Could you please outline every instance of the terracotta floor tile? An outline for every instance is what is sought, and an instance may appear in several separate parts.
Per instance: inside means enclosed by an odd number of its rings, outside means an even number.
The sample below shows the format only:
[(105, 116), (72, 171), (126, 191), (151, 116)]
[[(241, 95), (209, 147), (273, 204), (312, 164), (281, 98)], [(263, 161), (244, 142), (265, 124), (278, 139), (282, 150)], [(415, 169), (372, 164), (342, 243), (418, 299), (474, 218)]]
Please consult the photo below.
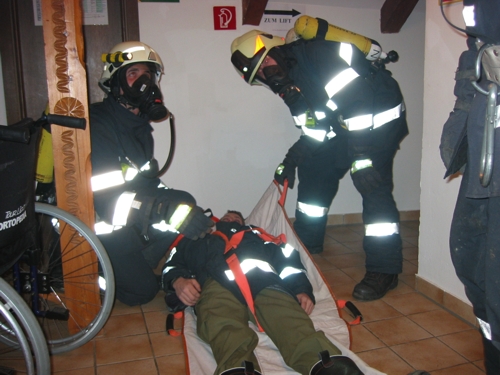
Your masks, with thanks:
[(483, 351), (481, 334), (475, 329), (465, 331), (451, 334), (438, 337), (439, 341), (440, 340), (466, 358), (470, 361), (475, 361), (479, 360), (483, 358)]
[(392, 346), (391, 349), (412, 366), (416, 369), (430, 371), (447, 368), (468, 362), (467, 360), (456, 352), (435, 338), (430, 338), (423, 340), (410, 342), (400, 345)]
[(403, 262), (403, 269), (402, 274), (414, 275), (415, 274), (418, 272), (418, 264), (414, 264), (416, 263), (413, 261), (409, 261), (404, 259)]
[(400, 317), (403, 315), (391, 306), (381, 300), (372, 301), (368, 302), (362, 302), (354, 300), (352, 301), (361, 312), (363, 316), (363, 321), (365, 325), (369, 322), (378, 321), (393, 318)]
[(165, 310), (166, 308), (166, 304), (164, 298), (165, 293), (163, 291), (159, 291), (157, 295), (152, 301), (147, 304), (143, 305), (140, 306), (142, 311), (145, 312), (158, 311)]
[(407, 317), (435, 336), (439, 336), (462, 331), (471, 330), (471, 326), (445, 310), (440, 309), (411, 315)]
[(333, 243), (335, 244), (325, 244), (323, 251), (321, 254), (323, 256), (330, 256), (335, 255), (350, 254), (356, 252), (343, 244), (337, 243)]
[(156, 360), (158, 367), (159, 371), (159, 375), (186, 375), (186, 368), (184, 354), (179, 354), (175, 355), (159, 357)]
[(147, 329), (149, 333), (158, 332), (166, 332), (166, 320), (169, 313), (165, 308), (163, 311), (155, 311), (144, 313), (144, 315), (146, 322)]
[(56, 371), (53, 367), (51, 372), (55, 375), (94, 375), (96, 374), (96, 370), (93, 365), (93, 367), (81, 369), (71, 369), (64, 371)]
[(405, 315), (415, 314), (422, 312), (436, 310), (441, 308), (436, 304), (419, 293), (417, 291), (412, 293), (401, 294), (393, 295), (387, 295), (383, 298), (384, 302), (390, 305)]
[(183, 339), (182, 336), (171, 336), (164, 332), (157, 332), (149, 335), (150, 337), (155, 357), (157, 357), (176, 354), (180, 354), (184, 353)]
[(405, 248), (402, 250), (403, 256), (404, 259), (409, 260), (418, 260), (418, 247), (412, 247), (414, 246), (406, 248)]
[(381, 341), (374, 335), (362, 325), (351, 326), (351, 350), (356, 353), (380, 348), (385, 347), (385, 344)]
[(370, 366), (388, 375), (405, 375), (415, 370), (403, 360), (396, 354), (388, 348), (382, 348), (359, 353), (358, 355), (362, 360)]
[(141, 311), (141, 307), (139, 306), (129, 306), (117, 300), (116, 300), (112, 309), (111, 314), (112, 316), (117, 315), (127, 314), (140, 313)]
[(344, 228), (347, 226), (333, 226), (335, 227), (327, 228), (327, 236), (328, 236), (334, 239), (339, 242), (358, 241), (362, 240), (364, 236), (360, 233), (355, 232), (347, 228)]
[(343, 300), (353, 300), (352, 293), (354, 287), (356, 283), (353, 281), (350, 282), (342, 285), (333, 285), (329, 284), (334, 294), (335, 298)]
[(362, 280), (366, 272), (365, 266), (363, 264), (362, 266), (350, 267), (346, 267), (342, 268), (342, 271), (358, 283)]
[(84, 345), (69, 352), (53, 355), (51, 357), (51, 366), (53, 372), (60, 371), (81, 369), (85, 368), (89, 368), (94, 369), (94, 357), (95, 343), (96, 342), (92, 341)]
[(319, 255), (315, 255), (315, 257), (313, 258), (316, 265), (317, 265), (321, 272), (332, 269), (338, 269), (333, 264), (321, 256)]
[(416, 289), (415, 287), (416, 285), (416, 279), (415, 275), (405, 274), (400, 274), (399, 277), (399, 281), (404, 283), (410, 286), (411, 288)]
[(352, 254), (332, 255), (333, 256), (327, 255), (322, 256), (335, 266), (335, 267), (339, 268), (350, 267), (358, 265), (365, 265), (365, 253), (350, 253)]
[(108, 364), (117, 363), (125, 361), (129, 361), (147, 359), (153, 357), (152, 350), (148, 335), (144, 334), (145, 335), (138, 335), (115, 338), (96, 340), (96, 362), (98, 366)]
[(103, 333), (104, 333), (102, 337), (106, 338), (128, 336), (132, 335), (145, 334), (146, 332), (146, 327), (143, 314), (141, 312), (133, 314), (111, 316), (103, 329)]
[(346, 241), (342, 243), (345, 246), (355, 252), (364, 252), (363, 245), (363, 241)]
[(328, 270), (322, 271), (324, 277), (329, 285), (339, 285), (348, 284), (352, 282), (352, 278), (345, 274), (345, 273), (338, 269), (330, 269)]
[(406, 317), (398, 317), (364, 324), (364, 326), (383, 342), (389, 346), (400, 344), (431, 337), (429, 333), (423, 329)]
[(146, 359), (137, 361), (123, 362), (109, 365), (97, 366), (97, 375), (135, 375), (139, 374), (144, 375), (157, 375), (158, 373), (156, 365), (154, 359)]
[(483, 371), (472, 364), (468, 363), (470, 364), (466, 364), (452, 367), (446, 369), (438, 370), (432, 372), (432, 375), (483, 375), (485, 371)]
[(411, 237), (408, 236), (403, 238), (403, 248), (411, 246), (418, 246), (418, 236), (412, 237)]

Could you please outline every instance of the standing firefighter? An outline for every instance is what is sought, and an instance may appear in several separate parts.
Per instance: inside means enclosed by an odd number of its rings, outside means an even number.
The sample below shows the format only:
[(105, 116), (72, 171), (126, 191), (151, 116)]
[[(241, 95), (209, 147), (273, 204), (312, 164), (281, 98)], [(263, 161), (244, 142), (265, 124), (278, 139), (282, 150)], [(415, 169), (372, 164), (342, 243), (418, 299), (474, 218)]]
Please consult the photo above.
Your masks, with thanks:
[(453, 217), (450, 236), (451, 257), (457, 274), (465, 286), (465, 291), (473, 306), (483, 337), (485, 364), (488, 375), (500, 375), (500, 134), (497, 128), (499, 124), (499, 115), (498, 94), (500, 90), (500, 24), (497, 19), (500, 12), (500, 0), (464, 0), (464, 9), (463, 13), (466, 26), (467, 42), (468, 49), (460, 56), (456, 79), (455, 92), (457, 99), (452, 113), (444, 126), (441, 141), (441, 155), (447, 169), (445, 177), (460, 171), (464, 171)]
[(151, 121), (159, 121), (168, 117), (169, 113), (163, 103), (158, 83), (163, 71), (163, 64), (158, 54), (144, 43), (131, 41), (118, 44), (107, 54), (103, 56), (105, 63), (100, 85), (108, 96), (101, 102), (93, 104), (90, 109), (92, 157), (92, 187), (97, 218), (96, 230), (111, 259), (116, 280), (116, 293), (119, 300), (129, 305), (143, 304), (153, 299), (159, 290), (159, 278), (153, 271), (179, 232), (192, 239), (203, 237), (213, 224), (188, 192), (166, 188), (158, 177), (159, 168), (154, 153)]
[(402, 272), (402, 243), (399, 231), (399, 214), (393, 196), (393, 159), (401, 141), (408, 133), (405, 108), (399, 86), (385, 67), (385, 62), (397, 60), (397, 54), (392, 51), (387, 58), (375, 41), (330, 25), (325, 20), (301, 16), (287, 37), (287, 43), (281, 38), (256, 30), (251, 31), (234, 40), (231, 47), (231, 62), (249, 85), (265, 85), (282, 98), (290, 110), (296, 125), (303, 131), (301, 137), (290, 149), (277, 169), (274, 177), (282, 185), (286, 179), (293, 188), (297, 167), (299, 182), (294, 227), (299, 237), (311, 253), (322, 253), (329, 208), (338, 190), (339, 181), (349, 170), (356, 189), (362, 194), (365, 231), (363, 244), (366, 255), (366, 274), (362, 281), (354, 287), (353, 295), (356, 299), (368, 301), (378, 299), (397, 286), (398, 274)]

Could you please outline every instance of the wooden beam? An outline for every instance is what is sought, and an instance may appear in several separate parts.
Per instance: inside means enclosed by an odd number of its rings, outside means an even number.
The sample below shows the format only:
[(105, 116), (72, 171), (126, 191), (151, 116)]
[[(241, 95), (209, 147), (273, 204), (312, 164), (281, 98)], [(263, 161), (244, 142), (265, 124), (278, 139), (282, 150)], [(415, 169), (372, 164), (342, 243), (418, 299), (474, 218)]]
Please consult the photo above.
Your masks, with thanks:
[(243, 25), (247, 24), (250, 25), (259, 25), (261, 21), (265, 9), (267, 5), (268, 0), (242, 0), (243, 18)]
[(419, 0), (386, 0), (383, 5), (381, 9), (381, 33), (398, 33), (412, 12), (418, 1)]

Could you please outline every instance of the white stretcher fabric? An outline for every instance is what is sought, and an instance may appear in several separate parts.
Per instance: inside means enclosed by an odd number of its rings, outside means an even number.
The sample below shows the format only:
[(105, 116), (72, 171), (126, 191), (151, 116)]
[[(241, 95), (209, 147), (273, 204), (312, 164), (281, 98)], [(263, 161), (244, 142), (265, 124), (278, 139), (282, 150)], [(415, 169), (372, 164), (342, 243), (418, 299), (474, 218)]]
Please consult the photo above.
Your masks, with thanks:
[[(350, 345), (350, 335), (347, 323), (340, 317), (333, 293), (324, 279), (322, 274), (313, 261), (311, 256), (298, 238), (284, 209), (279, 203), (282, 192), (281, 187), (273, 181), (253, 210), (246, 220), (247, 223), (257, 226), (274, 235), (285, 234), (288, 243), (300, 252), (302, 262), (306, 268), (316, 300), (315, 308), (310, 316), (317, 330), (322, 330), (331, 341), (341, 350), (342, 354), (353, 359), (365, 375), (384, 375), (384, 373), (370, 367), (365, 363), (354, 353), (348, 349)], [(209, 346), (199, 338), (196, 332), (196, 317), (193, 310), (190, 306), (185, 310), (183, 330), (186, 358), (186, 369), (188, 374), (195, 375), (214, 375), (216, 364)], [(259, 344), (255, 351), (263, 375), (294, 375), (299, 374), (286, 365), (276, 347), (266, 334), (259, 332), (255, 325), (249, 323), (259, 337)]]

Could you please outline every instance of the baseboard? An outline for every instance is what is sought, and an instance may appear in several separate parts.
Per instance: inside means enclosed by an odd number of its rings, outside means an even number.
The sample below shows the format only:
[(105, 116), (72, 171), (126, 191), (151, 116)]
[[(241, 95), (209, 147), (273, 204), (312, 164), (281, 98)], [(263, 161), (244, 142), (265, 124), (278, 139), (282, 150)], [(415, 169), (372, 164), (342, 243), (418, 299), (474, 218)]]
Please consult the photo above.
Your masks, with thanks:
[[(358, 224), (362, 224), (363, 222), (361, 213), (355, 213), (353, 214), (344, 214), (328, 215), (327, 225), (337, 225)], [(420, 216), (420, 210), (416, 210), (412, 211), (400, 211), (400, 222), (407, 221), (414, 221), (419, 220)]]
[(415, 287), (417, 291), (441, 306), (466, 322), (477, 328), (479, 327), (471, 305), (455, 297), (420, 277), (419, 277), (417, 273), (415, 281)]

